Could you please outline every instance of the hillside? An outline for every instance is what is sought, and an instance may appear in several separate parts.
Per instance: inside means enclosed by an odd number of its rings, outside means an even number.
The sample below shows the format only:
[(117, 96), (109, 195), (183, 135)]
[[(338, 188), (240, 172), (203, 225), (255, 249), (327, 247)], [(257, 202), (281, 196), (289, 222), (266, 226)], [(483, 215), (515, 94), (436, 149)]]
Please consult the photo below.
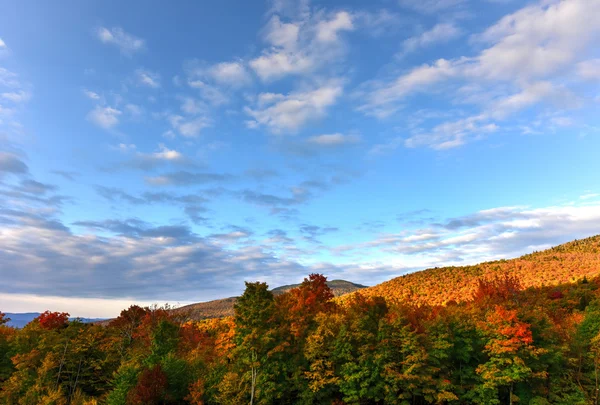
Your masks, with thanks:
[(573, 241), (540, 252), (536, 252), (514, 259), (493, 261), (471, 266), (433, 268), (401, 276), (380, 284), (361, 290), (361, 294), (372, 296), (382, 296), (389, 300), (404, 300), (417, 304), (442, 305), (450, 301), (461, 301), (470, 300), (480, 278), (489, 279), (499, 275), (508, 274), (518, 278), (523, 288), (550, 286), (577, 281), (585, 277), (590, 278), (600, 276), (600, 235)]
[[(236, 297), (221, 299), (212, 301), (187, 305), (173, 310), (176, 314), (184, 315), (192, 319), (197, 320), (211, 318), (215, 318), (233, 315), (233, 307), (236, 301)], [(343, 280), (333, 280), (326, 283), (332, 290), (335, 296), (339, 296), (353, 292), (368, 287)], [(301, 284), (292, 284), (271, 289), (275, 295), (283, 294), (291, 289), (299, 286)]]

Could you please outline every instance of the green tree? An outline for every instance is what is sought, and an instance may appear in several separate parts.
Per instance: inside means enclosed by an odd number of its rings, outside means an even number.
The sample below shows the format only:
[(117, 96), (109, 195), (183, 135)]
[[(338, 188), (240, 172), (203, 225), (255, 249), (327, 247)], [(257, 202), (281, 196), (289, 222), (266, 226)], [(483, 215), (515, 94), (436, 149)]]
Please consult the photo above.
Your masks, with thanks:
[(237, 352), (242, 365), (246, 367), (250, 375), (250, 404), (261, 403), (257, 396), (257, 383), (260, 370), (265, 365), (269, 351), (272, 345), (271, 327), (274, 311), (274, 298), (266, 283), (258, 282), (246, 282), (246, 289), (234, 306), (235, 338), (237, 346)]

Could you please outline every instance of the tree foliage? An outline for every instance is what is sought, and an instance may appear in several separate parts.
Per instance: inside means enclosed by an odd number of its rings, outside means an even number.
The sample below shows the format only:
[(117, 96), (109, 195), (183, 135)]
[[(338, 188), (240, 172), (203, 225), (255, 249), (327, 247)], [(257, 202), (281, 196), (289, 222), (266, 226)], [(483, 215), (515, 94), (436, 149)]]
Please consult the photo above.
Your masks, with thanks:
[[(311, 274), (298, 286), (275, 297), (264, 282), (246, 283), (245, 293), (237, 300), (234, 317), (194, 321), (167, 307), (131, 307), (122, 311), (119, 317), (105, 325), (80, 323), (64, 313), (46, 312), (20, 330), (7, 326), (4, 314), (0, 313), (0, 405), (50, 404), (79, 405), (168, 404), (355, 404), (366, 405), (397, 404), (415, 405), (436, 404), (562, 404), (597, 405), (600, 401), (600, 265), (592, 272), (590, 253), (600, 257), (598, 237), (505, 262), (496, 262), (458, 270), (456, 275), (447, 269), (417, 275), (398, 288), (397, 282), (335, 299), (323, 275)], [(569, 274), (570, 279), (551, 283), (543, 281), (547, 273), (534, 271), (545, 262), (551, 274)], [(450, 286), (468, 286), (460, 298)]]

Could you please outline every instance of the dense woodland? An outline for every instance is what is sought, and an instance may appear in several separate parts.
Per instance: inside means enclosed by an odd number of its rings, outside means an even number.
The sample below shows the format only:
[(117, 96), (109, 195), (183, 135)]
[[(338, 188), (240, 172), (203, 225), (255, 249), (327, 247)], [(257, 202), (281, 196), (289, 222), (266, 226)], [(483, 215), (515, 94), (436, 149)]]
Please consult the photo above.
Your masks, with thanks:
[[(600, 385), (600, 295), (599, 236), (516, 259), (463, 268), (436, 269), (402, 278), (335, 299), (323, 276), (312, 274), (299, 286), (275, 297), (264, 283), (247, 283), (244, 294), (237, 300), (233, 317), (195, 321), (165, 308), (130, 307), (106, 326), (69, 321), (68, 314), (47, 312), (20, 330), (0, 325), (0, 404), (233, 404), (534, 404), (599, 404)], [(564, 278), (549, 279), (548, 274), (564, 274)], [(453, 286), (463, 292), (458, 297)]]

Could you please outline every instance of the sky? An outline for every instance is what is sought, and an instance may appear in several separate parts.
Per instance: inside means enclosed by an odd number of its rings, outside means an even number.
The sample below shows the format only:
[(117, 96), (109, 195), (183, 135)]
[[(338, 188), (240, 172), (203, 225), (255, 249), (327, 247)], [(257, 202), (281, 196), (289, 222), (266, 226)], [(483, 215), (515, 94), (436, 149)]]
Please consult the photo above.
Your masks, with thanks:
[(91, 2), (63, 0), (52, 2), (3, 2), (0, 7), (0, 310), (6, 312), (61, 310), (74, 316), (111, 317), (132, 303), (181, 305), (241, 294), (245, 281), (264, 281), (273, 287), (298, 282), (311, 273), (371, 285), (420, 269), (513, 257), (600, 232), (600, 0), (471, 0), (275, 1), (165, 2), (140, 0)]

